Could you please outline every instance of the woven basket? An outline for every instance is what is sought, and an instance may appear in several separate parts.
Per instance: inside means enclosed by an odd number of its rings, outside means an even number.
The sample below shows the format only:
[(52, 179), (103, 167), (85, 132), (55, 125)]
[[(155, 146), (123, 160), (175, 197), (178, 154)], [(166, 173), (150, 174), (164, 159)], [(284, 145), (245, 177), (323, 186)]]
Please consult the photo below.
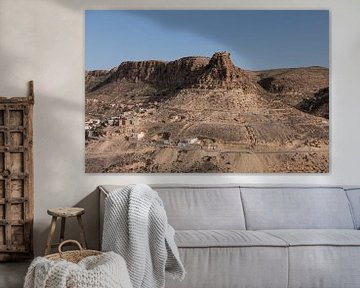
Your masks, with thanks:
[[(65, 260), (70, 262), (77, 263), (83, 259), (89, 256), (94, 256), (102, 254), (102, 252), (94, 250), (87, 250), (83, 249), (81, 245), (78, 241), (74, 240), (68, 240), (64, 241), (59, 245), (58, 250), (59, 253), (56, 253), (45, 256), (47, 259), (56, 261), (57, 260)], [(65, 251), (64, 253), (62, 250), (63, 245), (68, 244), (70, 243), (75, 244), (79, 247), (79, 250), (69, 251)]]

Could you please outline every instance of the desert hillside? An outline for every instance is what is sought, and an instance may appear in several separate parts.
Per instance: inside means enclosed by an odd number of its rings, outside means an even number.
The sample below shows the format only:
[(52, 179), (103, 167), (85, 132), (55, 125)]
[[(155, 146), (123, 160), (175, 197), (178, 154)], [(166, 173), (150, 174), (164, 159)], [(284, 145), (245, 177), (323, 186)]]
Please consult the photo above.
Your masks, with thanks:
[[(306, 68), (274, 69), (275, 70), (260, 71), (256, 73), (258, 83), (275, 98), (280, 99), (285, 103), (303, 111), (328, 118), (328, 110), (329, 96), (328, 92), (329, 82), (329, 70), (322, 67), (315, 66)], [(309, 106), (306, 106), (307, 100), (310, 100)], [(318, 113), (313, 111), (315, 110), (323, 111)], [(314, 105), (310, 108), (311, 103)]]
[(295, 172), (328, 172), (328, 146), (329, 138), (328, 115), (329, 106), (328, 69), (318, 67), (280, 69), (268, 71), (247, 71), (235, 66), (227, 52), (219, 52), (210, 57), (187, 57), (168, 62), (155, 60), (132, 62), (124, 62), (110, 70), (87, 71), (85, 76), (86, 90), (86, 171), (91, 173), (104, 172)]

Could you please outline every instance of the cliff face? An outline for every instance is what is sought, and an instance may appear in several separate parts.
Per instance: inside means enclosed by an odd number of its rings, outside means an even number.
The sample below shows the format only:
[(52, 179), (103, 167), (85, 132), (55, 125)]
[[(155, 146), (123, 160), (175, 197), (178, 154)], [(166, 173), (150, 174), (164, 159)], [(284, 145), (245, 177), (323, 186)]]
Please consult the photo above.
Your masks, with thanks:
[(197, 81), (195, 85), (201, 88), (210, 89), (223, 88), (227, 89), (240, 88), (249, 93), (251, 89), (256, 89), (256, 85), (254, 85), (246, 74), (239, 68), (234, 65), (230, 57), (230, 53), (226, 52), (216, 52), (212, 57)]
[(205, 72), (202, 76), (202, 78), (207, 78), (212, 81), (216, 81), (223, 84), (228, 83), (235, 81), (242, 76), (240, 69), (235, 67), (230, 58), (230, 53), (226, 52), (219, 52), (214, 54), (209, 63)]
[(107, 73), (105, 78), (103, 72), (99, 77), (96, 85), (91, 86), (89, 92), (94, 91), (111, 82), (125, 80), (132, 83), (138, 83), (139, 81), (150, 84), (158, 88), (165, 89), (176, 90), (186, 88), (211, 89), (222, 88), (226, 89), (241, 88), (247, 91), (255, 87), (244, 72), (233, 64), (230, 57), (230, 53), (226, 52), (218, 52), (213, 55), (211, 59), (207, 57), (186, 57), (173, 61), (169, 62), (150, 60), (151, 61), (123, 62), (116, 68), (114, 68)]
[(203, 71), (206, 66), (209, 62), (210, 58), (206, 57), (185, 57), (174, 61), (168, 62), (162, 78), (160, 78), (163, 84), (169, 87), (172, 87), (176, 89), (189, 87), (196, 81)]
[[(93, 85), (87, 89), (88, 92), (92, 92), (102, 88), (108, 84), (116, 82), (123, 80), (133, 83), (138, 83), (139, 81), (155, 84), (159, 81), (157, 76), (162, 74), (166, 66), (166, 62), (162, 61), (150, 60), (148, 61), (129, 61), (121, 63), (118, 67), (115, 67), (108, 71), (107, 76), (98, 80), (96, 85)], [(94, 71), (90, 71), (89, 73)]]
[(97, 85), (102, 82), (109, 76), (110, 72), (111, 71), (103, 70), (95, 70), (91, 71), (86, 71), (85, 76), (85, 88), (86, 92), (92, 91)]
[(166, 62), (153, 60), (149, 60), (151, 61), (124, 62), (120, 65), (113, 75), (115, 79), (125, 79), (131, 82), (137, 83), (139, 81), (154, 83), (158, 82), (158, 75), (161, 75), (165, 69), (166, 65)]

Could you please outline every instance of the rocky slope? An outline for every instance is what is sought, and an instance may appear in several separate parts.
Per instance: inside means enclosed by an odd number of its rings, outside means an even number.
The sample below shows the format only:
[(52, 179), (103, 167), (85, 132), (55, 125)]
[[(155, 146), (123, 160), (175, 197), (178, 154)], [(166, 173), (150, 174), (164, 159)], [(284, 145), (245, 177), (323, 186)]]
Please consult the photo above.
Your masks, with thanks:
[[(219, 52), (210, 57), (187, 57), (168, 62), (154, 60), (134, 62), (125, 62), (109, 71), (91, 71), (86, 73), (86, 119), (99, 119), (103, 124), (101, 138), (87, 141), (86, 152), (86, 172), (327, 172), (329, 167), (328, 160), (328, 110), (329, 94), (325, 87), (328, 83), (326, 69), (317, 67), (263, 71), (246, 71), (235, 66), (232, 61), (228, 52)], [(124, 123), (115, 127), (106, 123), (112, 116), (127, 119)], [(131, 118), (131, 124), (125, 122)]]
[(328, 87), (326, 88), (322, 88), (311, 97), (303, 100), (295, 107), (299, 109), (300, 110), (309, 113), (316, 116), (323, 117), (329, 119), (329, 89)]
[[(300, 68), (278, 69), (264, 71), (260, 71), (256, 73), (257, 80), (260, 85), (275, 98), (280, 100), (287, 104), (296, 108), (300, 107), (303, 100), (313, 98), (315, 94), (322, 89), (328, 89), (329, 85), (329, 69), (321, 67), (314, 66), (312, 67)], [(307, 111), (306, 109), (302, 109), (303, 111)], [(328, 112), (324, 114), (328, 114)]]
[(86, 71), (85, 74), (85, 89), (86, 93), (93, 91), (96, 87), (108, 77), (110, 73), (110, 71), (104, 70), (94, 70), (92, 71)]

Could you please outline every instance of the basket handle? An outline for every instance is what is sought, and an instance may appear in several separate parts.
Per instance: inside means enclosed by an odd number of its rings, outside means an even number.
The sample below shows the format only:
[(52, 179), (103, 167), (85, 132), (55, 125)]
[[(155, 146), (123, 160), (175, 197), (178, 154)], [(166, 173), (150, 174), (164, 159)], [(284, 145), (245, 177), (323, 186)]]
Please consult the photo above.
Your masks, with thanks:
[(63, 245), (67, 244), (68, 243), (76, 244), (78, 247), (81, 253), (83, 250), (83, 249), (81, 245), (78, 241), (74, 240), (66, 240), (62, 242), (61, 242), (58, 248), (58, 251), (61, 256), (63, 252), (62, 249)]

